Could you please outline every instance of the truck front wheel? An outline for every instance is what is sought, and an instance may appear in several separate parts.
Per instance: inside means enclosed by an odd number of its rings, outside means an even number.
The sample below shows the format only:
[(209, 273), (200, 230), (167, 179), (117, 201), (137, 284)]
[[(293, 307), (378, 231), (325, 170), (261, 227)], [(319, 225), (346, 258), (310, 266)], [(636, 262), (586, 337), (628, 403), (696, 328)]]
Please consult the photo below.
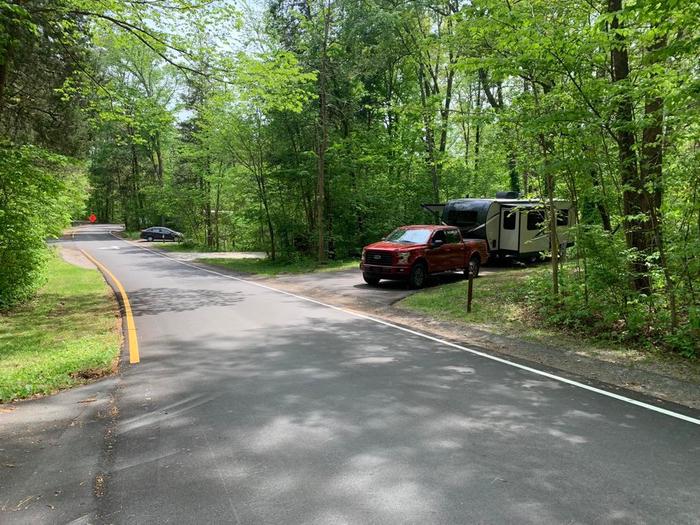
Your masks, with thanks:
[(380, 278), (371, 275), (367, 273), (363, 273), (363, 278), (366, 283), (371, 286), (377, 286), (380, 280)]
[(427, 277), (427, 268), (425, 264), (421, 262), (414, 264), (411, 270), (409, 277), (409, 287), (415, 289), (422, 288), (425, 284)]
[(467, 266), (464, 271), (465, 277), (473, 276), (474, 279), (479, 275), (480, 265), (480, 258), (476, 255), (471, 257)]

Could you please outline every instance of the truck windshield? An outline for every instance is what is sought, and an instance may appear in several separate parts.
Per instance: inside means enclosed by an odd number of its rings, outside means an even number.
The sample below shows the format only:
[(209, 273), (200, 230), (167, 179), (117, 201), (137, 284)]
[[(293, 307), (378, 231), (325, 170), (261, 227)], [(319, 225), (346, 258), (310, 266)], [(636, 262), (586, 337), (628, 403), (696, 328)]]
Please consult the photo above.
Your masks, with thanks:
[(386, 241), (399, 243), (422, 244), (426, 244), (431, 234), (431, 230), (425, 229), (397, 229), (387, 236)]

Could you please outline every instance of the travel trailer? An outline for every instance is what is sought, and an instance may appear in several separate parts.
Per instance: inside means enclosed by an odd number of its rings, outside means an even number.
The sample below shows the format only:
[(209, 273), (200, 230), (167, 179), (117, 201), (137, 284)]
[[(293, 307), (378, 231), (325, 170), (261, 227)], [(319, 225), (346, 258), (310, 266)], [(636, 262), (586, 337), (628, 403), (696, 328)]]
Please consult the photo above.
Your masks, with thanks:
[[(451, 200), (443, 205), (424, 205), (424, 209), (441, 214), (441, 219), (444, 224), (458, 227), (465, 239), (486, 239), (491, 257), (513, 257), (521, 259), (535, 259), (541, 252), (550, 250), (550, 238), (545, 209), (547, 205), (544, 201), (519, 199), (516, 192), (498, 192), (496, 199), (480, 199), (468, 198)], [(554, 204), (557, 209), (557, 236), (561, 248), (573, 245), (568, 230), (574, 225), (576, 218), (571, 202), (563, 200), (555, 200)]]

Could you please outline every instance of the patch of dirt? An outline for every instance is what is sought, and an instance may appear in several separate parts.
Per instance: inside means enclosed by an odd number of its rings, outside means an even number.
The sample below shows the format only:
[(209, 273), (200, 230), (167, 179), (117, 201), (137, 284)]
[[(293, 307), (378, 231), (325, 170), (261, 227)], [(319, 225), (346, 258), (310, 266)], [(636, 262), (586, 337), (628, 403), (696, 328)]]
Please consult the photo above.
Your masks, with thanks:
[(61, 245), (59, 248), (59, 253), (64, 261), (75, 266), (87, 269), (95, 269), (96, 267), (89, 259), (82, 254), (79, 249), (65, 245)]
[(104, 497), (105, 492), (105, 477), (101, 474), (96, 474), (94, 482), (94, 495), (98, 498)]
[[(637, 352), (633, 359), (628, 352), (607, 348), (579, 344), (571, 345), (561, 341), (534, 342), (492, 332), (485, 327), (443, 320), (410, 311), (401, 307), (400, 302), (378, 307), (376, 302), (371, 302), (359, 297), (339, 294), (319, 288), (313, 288), (285, 280), (271, 279), (257, 279), (271, 286), (337, 306), (342, 307), (431, 334), (457, 343), (467, 347), (475, 346), (489, 353), (551, 368), (653, 397), (659, 401), (668, 401), (700, 410), (700, 363)], [(639, 359), (638, 355), (643, 355), (645, 359)]]
[(104, 376), (113, 374), (115, 370), (109, 369), (88, 369), (74, 372), (69, 375), (74, 379), (84, 381), (88, 381), (98, 379), (104, 377)]

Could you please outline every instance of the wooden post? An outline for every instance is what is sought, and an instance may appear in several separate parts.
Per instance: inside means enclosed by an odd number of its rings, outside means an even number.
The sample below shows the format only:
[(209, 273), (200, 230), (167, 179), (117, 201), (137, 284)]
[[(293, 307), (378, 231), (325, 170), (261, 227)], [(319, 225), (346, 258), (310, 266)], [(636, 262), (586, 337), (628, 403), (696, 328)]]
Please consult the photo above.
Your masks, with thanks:
[(471, 309), (473, 293), (473, 282), (474, 276), (472, 272), (469, 272), (468, 281), (468, 286), (467, 309), (467, 313), (471, 313)]

